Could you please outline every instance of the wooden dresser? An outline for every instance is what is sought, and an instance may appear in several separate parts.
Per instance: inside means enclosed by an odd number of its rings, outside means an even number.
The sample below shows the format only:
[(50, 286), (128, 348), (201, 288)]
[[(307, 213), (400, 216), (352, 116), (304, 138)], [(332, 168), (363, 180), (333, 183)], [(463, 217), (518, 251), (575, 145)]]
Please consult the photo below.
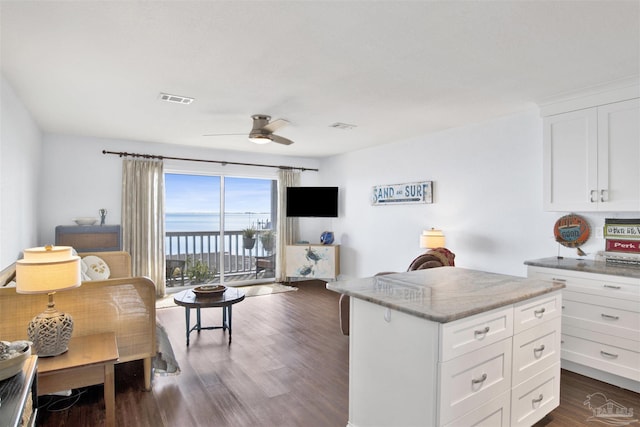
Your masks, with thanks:
[(120, 225), (88, 226), (68, 226), (58, 225), (55, 230), (55, 244), (61, 246), (71, 246), (79, 252), (90, 252), (119, 251), (122, 249), (121, 240), (121, 229)]

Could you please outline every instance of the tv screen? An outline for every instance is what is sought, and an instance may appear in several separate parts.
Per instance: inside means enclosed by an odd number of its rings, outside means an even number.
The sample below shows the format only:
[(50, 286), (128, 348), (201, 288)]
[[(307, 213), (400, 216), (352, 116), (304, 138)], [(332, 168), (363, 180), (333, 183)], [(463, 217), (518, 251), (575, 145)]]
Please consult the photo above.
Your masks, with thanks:
[(287, 187), (286, 198), (286, 217), (338, 217), (338, 187)]

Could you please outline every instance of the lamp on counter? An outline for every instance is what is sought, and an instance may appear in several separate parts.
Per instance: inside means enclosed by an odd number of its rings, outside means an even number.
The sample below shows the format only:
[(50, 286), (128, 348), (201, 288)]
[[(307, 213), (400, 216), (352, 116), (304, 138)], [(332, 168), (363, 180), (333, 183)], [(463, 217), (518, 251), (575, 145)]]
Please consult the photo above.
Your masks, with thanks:
[(423, 231), (420, 237), (420, 248), (426, 248), (431, 249), (443, 247), (445, 246), (445, 237), (442, 231), (432, 228), (429, 230), (423, 230)]
[(80, 286), (81, 282), (81, 270), (80, 257), (72, 255), (72, 247), (64, 246), (49, 246), (24, 249), (24, 258), (16, 262), (16, 292), (24, 294), (48, 293), (48, 305), (46, 310), (32, 319), (28, 326), (27, 333), (37, 355), (41, 357), (56, 356), (66, 352), (73, 330), (73, 321), (70, 315), (58, 312), (55, 308), (53, 297), (56, 291), (68, 290)]

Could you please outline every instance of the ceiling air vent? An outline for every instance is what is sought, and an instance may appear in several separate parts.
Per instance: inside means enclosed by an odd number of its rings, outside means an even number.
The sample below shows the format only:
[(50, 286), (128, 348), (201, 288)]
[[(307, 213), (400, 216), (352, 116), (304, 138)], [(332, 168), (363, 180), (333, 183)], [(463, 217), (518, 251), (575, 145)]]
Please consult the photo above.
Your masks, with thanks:
[(167, 102), (182, 104), (191, 104), (194, 100), (194, 98), (186, 97), (177, 95), (173, 95), (165, 93), (160, 93), (160, 99)]
[(338, 122), (335, 123), (328, 126), (336, 129), (349, 130), (354, 128), (358, 126), (355, 125)]

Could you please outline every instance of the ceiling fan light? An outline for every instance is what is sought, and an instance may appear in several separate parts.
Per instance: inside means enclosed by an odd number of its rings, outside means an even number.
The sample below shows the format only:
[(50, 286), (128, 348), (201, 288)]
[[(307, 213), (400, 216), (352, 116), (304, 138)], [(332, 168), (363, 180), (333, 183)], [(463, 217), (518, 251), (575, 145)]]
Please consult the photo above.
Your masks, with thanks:
[(250, 141), (256, 144), (266, 144), (272, 141), (271, 140), (271, 139), (264, 135), (252, 135), (248, 137)]

